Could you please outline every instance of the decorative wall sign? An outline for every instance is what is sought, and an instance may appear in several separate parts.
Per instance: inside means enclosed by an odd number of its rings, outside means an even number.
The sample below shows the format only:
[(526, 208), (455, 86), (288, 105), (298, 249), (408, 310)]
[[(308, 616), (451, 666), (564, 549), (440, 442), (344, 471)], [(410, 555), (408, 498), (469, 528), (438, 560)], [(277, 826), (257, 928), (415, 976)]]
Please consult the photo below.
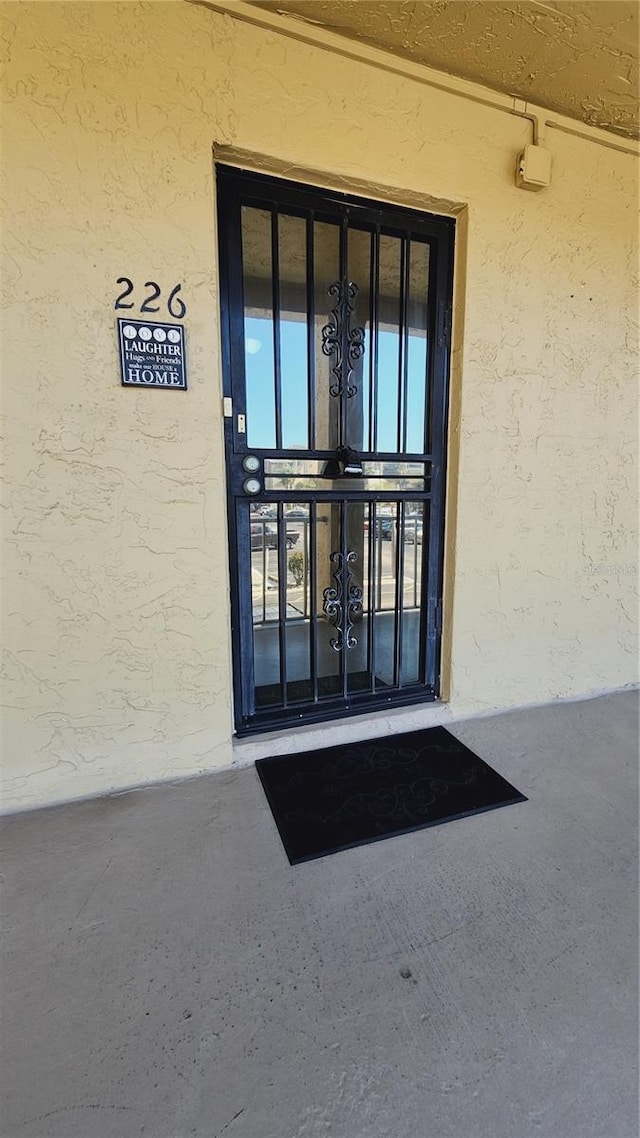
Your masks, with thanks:
[(181, 390), (187, 390), (185, 342), (185, 329), (180, 325), (151, 322), (133, 318), (117, 320), (121, 369), (122, 386), (159, 387)]

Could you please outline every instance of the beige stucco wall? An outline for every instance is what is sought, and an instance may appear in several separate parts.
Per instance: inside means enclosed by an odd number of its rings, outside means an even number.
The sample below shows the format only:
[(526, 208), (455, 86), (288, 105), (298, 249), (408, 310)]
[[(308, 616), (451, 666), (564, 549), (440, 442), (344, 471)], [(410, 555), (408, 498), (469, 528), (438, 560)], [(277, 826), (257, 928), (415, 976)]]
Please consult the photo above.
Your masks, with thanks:
[[(537, 196), (513, 188), (514, 156), (531, 135), (525, 121), (186, 3), (5, 3), (3, 13), (9, 50), (4, 103), (4, 323), (1, 352), (7, 428), (3, 618), (6, 670), (3, 755), (6, 807), (61, 799), (224, 765), (232, 760), (232, 721), (212, 144), (235, 147), (305, 170), (411, 200), (445, 199), (467, 209), (464, 341), (455, 376), (456, 399), (461, 401), (458, 500), (454, 589), (449, 581), (450, 700), (456, 715), (622, 686), (635, 680), (635, 462), (636, 440), (635, 310), (636, 158), (558, 132), (548, 135), (554, 161), (553, 186)], [(180, 281), (188, 308), (189, 393), (124, 390), (119, 385), (113, 305), (119, 276), (160, 283), (165, 292)]]

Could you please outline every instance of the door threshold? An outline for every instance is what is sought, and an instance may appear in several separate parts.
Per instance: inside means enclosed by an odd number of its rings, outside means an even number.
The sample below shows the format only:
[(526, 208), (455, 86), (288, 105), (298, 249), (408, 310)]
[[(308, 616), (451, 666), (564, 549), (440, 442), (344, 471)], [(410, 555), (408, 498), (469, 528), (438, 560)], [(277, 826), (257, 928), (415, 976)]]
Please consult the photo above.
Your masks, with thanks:
[(340, 719), (275, 730), (251, 737), (233, 738), (233, 764), (240, 766), (248, 765), (256, 760), (278, 754), (289, 754), (352, 742), (360, 742), (369, 738), (379, 738), (387, 734), (398, 734), (412, 730), (422, 729), (451, 722), (453, 717), (449, 704), (437, 700), (371, 712)]

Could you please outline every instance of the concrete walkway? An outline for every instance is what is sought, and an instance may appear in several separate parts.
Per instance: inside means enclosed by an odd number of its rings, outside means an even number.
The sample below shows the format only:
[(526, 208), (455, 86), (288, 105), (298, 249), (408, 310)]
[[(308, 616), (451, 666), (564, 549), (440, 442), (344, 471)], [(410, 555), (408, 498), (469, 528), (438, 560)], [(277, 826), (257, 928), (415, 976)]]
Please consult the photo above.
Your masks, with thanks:
[(637, 968), (636, 816), (637, 697), (628, 693), (458, 723), (452, 731), (531, 798), (528, 802), (290, 868), (253, 768), (18, 816), (4, 822), (6, 925), (3, 962), (3, 1136), (21, 1138), (477, 1138), (637, 1138)]

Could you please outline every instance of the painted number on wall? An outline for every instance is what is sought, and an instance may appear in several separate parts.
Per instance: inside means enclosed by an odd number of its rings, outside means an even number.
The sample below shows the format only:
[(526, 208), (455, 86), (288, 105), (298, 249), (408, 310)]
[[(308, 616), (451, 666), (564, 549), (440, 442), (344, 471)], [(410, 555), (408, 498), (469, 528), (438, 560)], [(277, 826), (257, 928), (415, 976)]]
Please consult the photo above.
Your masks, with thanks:
[[(161, 307), (153, 302), (161, 299), (162, 293), (160, 286), (155, 281), (146, 281), (143, 287), (150, 290), (141, 303), (139, 309), (141, 313), (158, 313)], [(171, 317), (181, 320), (185, 317), (187, 309), (179, 294), (182, 288), (181, 284), (176, 284), (171, 291), (166, 302), (167, 309)], [(115, 310), (132, 309), (136, 306), (135, 301), (127, 302), (127, 298), (134, 293), (134, 284), (128, 277), (121, 277), (116, 279), (116, 284), (125, 286), (122, 292), (117, 296), (114, 306)]]

